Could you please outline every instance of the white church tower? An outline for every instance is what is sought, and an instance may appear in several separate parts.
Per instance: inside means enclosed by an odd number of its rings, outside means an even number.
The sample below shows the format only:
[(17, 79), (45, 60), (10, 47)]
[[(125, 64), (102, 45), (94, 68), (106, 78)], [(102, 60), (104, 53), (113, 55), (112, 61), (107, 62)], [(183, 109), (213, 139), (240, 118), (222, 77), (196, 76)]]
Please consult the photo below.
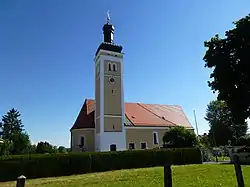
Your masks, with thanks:
[(110, 22), (109, 12), (107, 15), (107, 22), (103, 27), (104, 41), (99, 46), (96, 53), (95, 60), (95, 99), (96, 103), (95, 116), (95, 151), (117, 151), (126, 149), (126, 137), (124, 125), (124, 102), (123, 79), (123, 59), (122, 46), (114, 44), (113, 35), (114, 37), (114, 26)]

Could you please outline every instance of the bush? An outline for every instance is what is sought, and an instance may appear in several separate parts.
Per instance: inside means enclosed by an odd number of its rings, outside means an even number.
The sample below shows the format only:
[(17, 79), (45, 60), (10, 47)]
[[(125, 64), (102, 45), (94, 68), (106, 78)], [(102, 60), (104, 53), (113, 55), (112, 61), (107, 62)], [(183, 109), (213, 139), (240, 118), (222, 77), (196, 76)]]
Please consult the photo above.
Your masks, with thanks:
[(74, 153), (52, 154), (10, 156), (2, 157), (0, 159), (0, 181), (16, 180), (17, 176), (24, 175), (28, 178), (53, 177), (87, 173), (121, 169), (138, 168), (159, 166), (163, 166), (165, 162), (176, 165), (185, 164), (197, 164), (201, 163), (201, 153), (199, 149), (195, 148), (180, 148), (178, 149), (143, 150), (122, 151), (112, 152), (90, 153)]
[(179, 148), (190, 147), (194, 147), (198, 145), (198, 140), (194, 132), (185, 128), (182, 126), (174, 126), (176, 127), (171, 127), (169, 130), (164, 133), (163, 140), (164, 144), (163, 146), (167, 148)]
[(248, 137), (243, 137), (245, 136), (241, 137), (240, 137), (237, 143), (237, 145), (242, 146), (250, 146), (250, 138)]

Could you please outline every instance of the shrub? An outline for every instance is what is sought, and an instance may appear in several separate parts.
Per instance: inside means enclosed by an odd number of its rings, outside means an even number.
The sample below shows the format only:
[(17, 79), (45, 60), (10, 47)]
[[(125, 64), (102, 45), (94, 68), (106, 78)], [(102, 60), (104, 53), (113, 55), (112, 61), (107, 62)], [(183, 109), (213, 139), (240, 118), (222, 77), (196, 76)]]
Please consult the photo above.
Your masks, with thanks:
[(120, 151), (114, 152), (84, 153), (74, 153), (52, 154), (10, 156), (0, 157), (0, 181), (16, 180), (17, 176), (24, 175), (28, 178), (50, 177), (61, 176), (94, 172), (100, 172), (104, 171), (121, 169), (138, 168), (159, 166), (163, 166), (165, 162), (176, 165), (185, 164), (197, 164), (201, 163), (201, 153), (199, 149), (195, 148), (180, 148), (176, 149), (143, 150)]
[(245, 145), (246, 146), (250, 146), (250, 138), (248, 137), (242, 136), (244, 137), (240, 137), (238, 141), (237, 145), (241, 146)]
[(194, 132), (185, 128), (182, 126), (174, 126), (176, 127), (172, 127), (166, 132), (165, 132), (163, 137), (164, 147), (169, 148), (179, 148), (190, 147), (194, 147), (198, 145), (198, 140)]

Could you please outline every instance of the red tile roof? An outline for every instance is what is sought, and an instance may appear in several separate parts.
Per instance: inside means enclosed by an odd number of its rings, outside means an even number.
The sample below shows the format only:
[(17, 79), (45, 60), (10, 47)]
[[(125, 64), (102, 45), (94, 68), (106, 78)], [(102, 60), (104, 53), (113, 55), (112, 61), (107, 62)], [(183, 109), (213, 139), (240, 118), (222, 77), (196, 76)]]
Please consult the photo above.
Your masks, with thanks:
[(134, 125), (139, 126), (171, 126), (175, 125), (173, 123), (158, 116), (157, 115), (141, 105), (142, 104), (134, 103), (125, 103), (125, 113), (129, 119)]
[[(175, 125), (183, 126), (187, 128), (193, 128), (180, 106), (172, 105), (147, 104), (137, 103), (125, 103), (125, 115), (131, 123), (135, 126), (155, 127), (168, 126), (177, 126)], [(72, 128), (70, 129), (90, 128), (95, 128), (94, 119), (95, 101), (90, 99), (86, 99), (78, 116)]]
[(72, 129), (89, 128), (93, 128), (95, 126), (94, 121), (94, 116), (95, 118), (94, 111), (94, 107), (95, 103), (94, 100), (90, 100), (89, 99), (85, 100), (84, 104), (81, 109), (75, 122), (72, 128)]

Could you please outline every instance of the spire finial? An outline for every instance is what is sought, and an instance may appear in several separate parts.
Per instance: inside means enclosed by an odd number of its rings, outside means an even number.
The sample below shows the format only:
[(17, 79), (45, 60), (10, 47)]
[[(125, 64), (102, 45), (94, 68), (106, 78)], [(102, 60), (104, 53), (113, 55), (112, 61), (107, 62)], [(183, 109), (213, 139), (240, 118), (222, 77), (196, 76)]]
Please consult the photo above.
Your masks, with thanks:
[(107, 12), (107, 23), (110, 23), (110, 18), (109, 9)]

